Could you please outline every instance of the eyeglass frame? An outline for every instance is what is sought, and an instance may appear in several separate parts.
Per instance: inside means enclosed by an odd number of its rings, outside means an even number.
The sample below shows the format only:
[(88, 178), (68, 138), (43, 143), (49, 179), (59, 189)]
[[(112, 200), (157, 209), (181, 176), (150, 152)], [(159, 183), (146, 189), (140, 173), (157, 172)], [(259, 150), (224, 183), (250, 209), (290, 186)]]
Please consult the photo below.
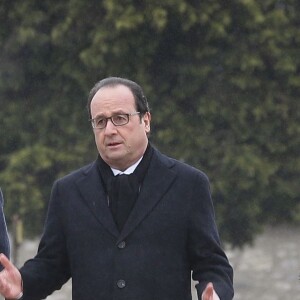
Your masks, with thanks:
[[(131, 113), (121, 113), (115, 114), (109, 117), (102, 117), (103, 120), (105, 120), (105, 123), (104, 127), (96, 127), (95, 124), (95, 120), (100, 117), (98, 117), (92, 118), (88, 120), (92, 123), (91, 124), (93, 129), (102, 129), (106, 128), (108, 120), (110, 120), (114, 126), (123, 126), (129, 123), (130, 119), (130, 116), (137, 115), (141, 114), (141, 112), (136, 112), (138, 111)], [(127, 119), (126, 123), (122, 124), (116, 124), (113, 120), (114, 117), (118, 117), (119, 116), (126, 116), (127, 118)]]

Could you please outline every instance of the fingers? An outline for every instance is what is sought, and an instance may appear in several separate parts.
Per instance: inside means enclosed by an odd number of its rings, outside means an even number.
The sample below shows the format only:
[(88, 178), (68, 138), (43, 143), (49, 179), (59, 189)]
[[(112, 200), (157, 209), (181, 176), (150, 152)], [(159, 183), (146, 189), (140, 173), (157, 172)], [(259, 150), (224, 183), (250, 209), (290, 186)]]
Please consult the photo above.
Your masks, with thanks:
[(203, 292), (202, 295), (202, 300), (214, 300), (214, 288), (212, 283), (210, 281), (206, 286), (206, 287)]
[(13, 265), (5, 255), (1, 253), (0, 256), (0, 262), (3, 267), (8, 271), (11, 271), (14, 267)]
[(9, 260), (4, 254), (0, 254), (0, 263), (4, 268), (0, 273), (0, 293), (6, 299), (16, 299), (18, 295), (22, 292), (22, 280), (21, 275), (19, 271)]
[(200, 299), (205, 300), (220, 300), (219, 296), (218, 295), (214, 289), (213, 283), (211, 282), (209, 282), (204, 290), (202, 294), (202, 298)]
[(211, 282), (209, 282), (206, 287), (207, 289), (212, 290), (214, 289), (213, 283)]

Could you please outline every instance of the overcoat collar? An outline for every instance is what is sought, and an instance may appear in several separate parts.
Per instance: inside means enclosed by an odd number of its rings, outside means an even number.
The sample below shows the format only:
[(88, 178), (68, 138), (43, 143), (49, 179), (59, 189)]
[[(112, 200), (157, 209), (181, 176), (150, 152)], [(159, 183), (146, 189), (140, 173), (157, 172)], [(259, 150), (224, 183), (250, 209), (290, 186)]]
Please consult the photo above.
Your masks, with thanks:
[(111, 234), (116, 238), (118, 243), (127, 237), (151, 211), (162, 198), (165, 193), (171, 186), (176, 176), (175, 172), (172, 171), (173, 161), (160, 153), (159, 151), (155, 150), (147, 173), (144, 179), (141, 191), (133, 209), (130, 214), (121, 232), (119, 232), (115, 223), (108, 205), (108, 200), (102, 184), (96, 163), (92, 164), (91, 168), (86, 171), (82, 177), (77, 180), (77, 185), (84, 200), (88, 205), (93, 214), (106, 229)]

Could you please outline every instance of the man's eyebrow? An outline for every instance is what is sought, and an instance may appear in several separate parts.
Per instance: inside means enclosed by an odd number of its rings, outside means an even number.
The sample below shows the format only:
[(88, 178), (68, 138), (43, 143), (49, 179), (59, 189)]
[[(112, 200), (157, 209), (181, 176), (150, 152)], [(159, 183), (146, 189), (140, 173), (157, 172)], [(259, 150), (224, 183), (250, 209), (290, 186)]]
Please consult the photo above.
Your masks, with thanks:
[(128, 113), (121, 109), (113, 111), (108, 117), (105, 113), (100, 113), (95, 116), (95, 118), (104, 117), (104, 118), (109, 117), (115, 115), (123, 114), (127, 114)]
[(112, 115), (121, 114), (126, 114), (126, 112), (124, 110), (120, 109), (115, 111), (114, 112), (113, 110)]

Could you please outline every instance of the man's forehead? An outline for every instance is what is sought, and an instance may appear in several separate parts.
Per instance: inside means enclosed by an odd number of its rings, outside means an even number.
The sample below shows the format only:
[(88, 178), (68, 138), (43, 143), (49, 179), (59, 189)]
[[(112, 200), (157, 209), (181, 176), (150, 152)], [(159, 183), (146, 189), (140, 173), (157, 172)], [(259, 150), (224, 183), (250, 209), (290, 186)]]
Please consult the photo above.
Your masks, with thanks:
[(109, 86), (100, 88), (94, 96), (92, 100), (96, 100), (117, 101), (123, 101), (134, 100), (134, 96), (131, 90), (127, 87), (123, 85), (119, 85), (117, 86)]
[(96, 93), (91, 102), (91, 111), (98, 114), (123, 113), (128, 113), (129, 109), (130, 111), (135, 109), (135, 101), (132, 92), (125, 86), (118, 85), (120, 86), (116, 87), (103, 87)]
[(131, 89), (125, 85), (121, 84), (116, 84), (118, 85), (110, 85), (104, 86), (99, 89), (96, 94), (100, 93), (103, 94), (107, 94), (119, 92), (122, 93), (128, 93), (132, 95), (133, 96)]

